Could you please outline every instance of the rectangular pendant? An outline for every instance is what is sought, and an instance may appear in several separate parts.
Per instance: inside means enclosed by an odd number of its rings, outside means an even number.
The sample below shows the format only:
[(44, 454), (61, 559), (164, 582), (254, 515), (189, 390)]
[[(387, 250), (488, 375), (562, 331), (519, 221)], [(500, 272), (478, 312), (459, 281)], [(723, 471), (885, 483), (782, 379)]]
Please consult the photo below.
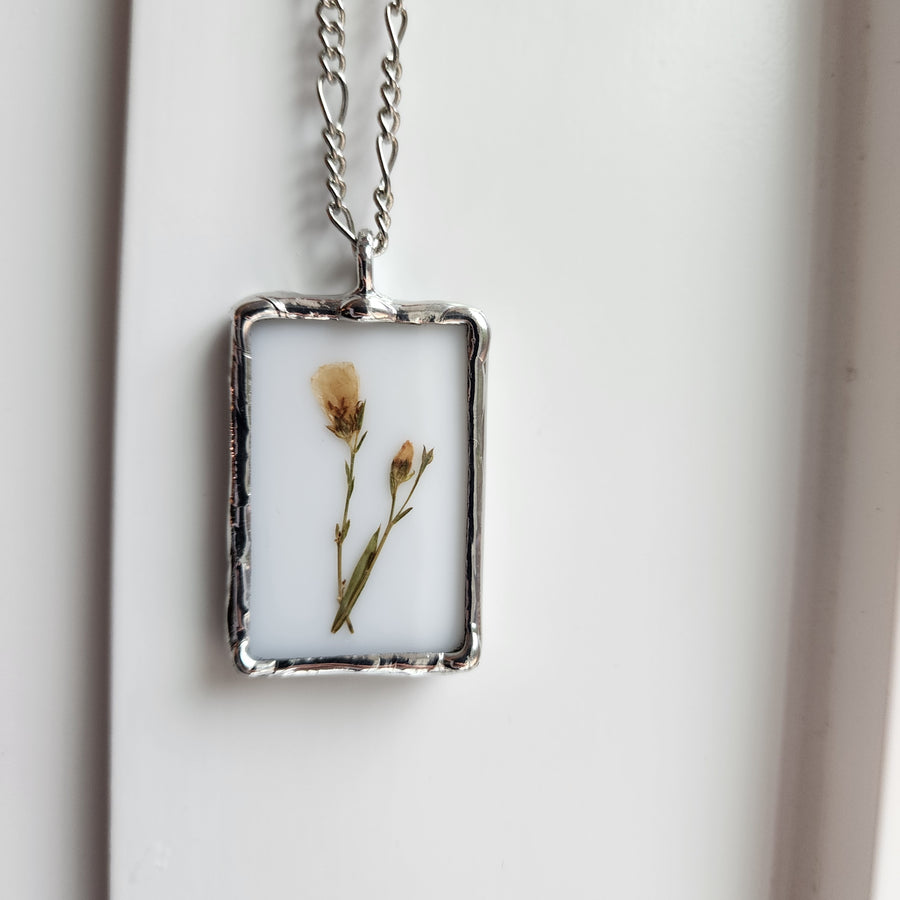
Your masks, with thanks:
[(252, 296), (235, 310), (232, 330), (229, 639), (236, 668), (247, 675), (295, 675), (337, 671), (425, 673), (471, 669), (478, 661), (481, 644), (481, 558), (485, 366), (489, 331), (480, 311), (448, 304), (393, 304), (362, 281), (359, 290), (337, 297), (306, 297), (287, 292)]

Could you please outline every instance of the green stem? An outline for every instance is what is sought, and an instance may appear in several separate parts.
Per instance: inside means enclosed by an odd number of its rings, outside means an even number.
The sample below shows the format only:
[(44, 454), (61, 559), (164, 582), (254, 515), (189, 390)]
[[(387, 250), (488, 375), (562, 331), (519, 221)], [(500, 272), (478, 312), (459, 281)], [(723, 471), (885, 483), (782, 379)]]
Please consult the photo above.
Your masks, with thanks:
[[(426, 466), (420, 465), (417, 475), (402, 507), (394, 521), (398, 521), (400, 516), (405, 512), (414, 493)], [(392, 503), (392, 514), (393, 512), (393, 501)]]
[[(337, 550), (337, 602), (340, 610), (343, 603), (344, 583), (342, 575), (342, 550), (344, 541), (348, 532), (348, 521), (349, 507), (353, 485), (353, 480), (356, 454), (359, 447), (359, 432), (357, 432), (352, 446), (348, 444), (350, 451), (349, 470), (347, 476), (347, 488), (341, 524), (336, 538)], [(355, 632), (348, 616), (345, 621), (351, 633)]]
[(400, 510), (395, 513), (396, 505), (396, 490), (392, 492), (390, 509), (387, 526), (371, 558), (367, 564), (359, 581), (351, 595), (344, 597), (332, 626), (332, 632), (336, 633), (346, 621), (349, 626), (349, 616), (357, 600), (365, 586), (379, 556), (393, 527), (407, 510), (410, 501), (425, 468), (421, 466), (417, 476)]

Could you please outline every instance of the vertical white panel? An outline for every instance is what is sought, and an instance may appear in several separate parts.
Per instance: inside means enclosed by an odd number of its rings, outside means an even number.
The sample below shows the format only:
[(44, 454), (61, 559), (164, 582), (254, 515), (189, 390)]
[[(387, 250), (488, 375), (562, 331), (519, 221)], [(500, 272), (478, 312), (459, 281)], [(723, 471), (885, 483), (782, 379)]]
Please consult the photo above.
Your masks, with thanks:
[[(407, 683), (375, 681), (247, 682), (231, 671), (224, 643), (227, 316), (231, 303), (258, 290), (337, 291), (351, 284), (352, 256), (324, 219), (312, 4), (136, 0), (119, 368), (114, 624), (112, 885), (114, 900), (276, 892), (316, 897), (420, 887), (448, 899), (464, 884), (483, 897), (572, 894), (679, 900), (759, 900), (771, 877), (796, 530), (810, 294), (820, 10), (812, 0), (734, 4), (644, 1), (626, 4), (466, 3), (412, 5), (404, 55), (401, 143), (391, 246), (377, 272), (379, 289), (400, 299), (452, 299), (485, 309), (495, 333), (489, 377), (484, 663), (473, 675)], [(381, 25), (372, 4), (349, 3), (351, 203), (360, 219), (376, 175), (371, 142)]]
[(3, 322), (0, 464), (3, 512), (0, 529), (3, 556), (0, 604), (5, 629), (0, 664), (3, 698), (0, 719), (0, 844), (3, 848), (3, 895), (13, 897), (88, 900), (103, 896), (107, 874), (107, 745), (109, 516), (113, 361), (121, 168), (124, 121), (128, 4), (114, 0), (38, 0), (4, 4), (0, 32), (0, 76), (2, 211), (0, 215), (0, 300)]

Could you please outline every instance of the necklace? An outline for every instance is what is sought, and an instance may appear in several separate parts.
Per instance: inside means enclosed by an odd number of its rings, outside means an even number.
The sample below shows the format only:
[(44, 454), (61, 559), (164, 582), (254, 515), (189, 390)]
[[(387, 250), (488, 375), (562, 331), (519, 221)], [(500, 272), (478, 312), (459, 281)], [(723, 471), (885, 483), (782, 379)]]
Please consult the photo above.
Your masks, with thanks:
[(331, 671), (409, 672), (456, 671), (474, 667), (479, 657), (485, 365), (488, 327), (480, 312), (454, 303), (397, 303), (374, 289), (373, 261), (387, 249), (393, 202), (391, 174), (398, 155), (400, 48), (408, 22), (403, 0), (388, 1), (384, 11), (389, 47), (383, 59), (376, 154), (380, 177), (374, 192), (375, 229), (357, 229), (346, 203), (345, 121), (350, 98), (345, 73), (345, 10), (342, 0), (319, 0), (317, 11), (321, 71), (316, 86), (323, 115), (328, 218), (355, 249), (357, 282), (350, 292), (327, 297), (275, 291), (249, 297), (235, 311), (232, 324), (230, 562), (228, 625), (231, 650), (237, 669), (248, 675), (309, 674)]

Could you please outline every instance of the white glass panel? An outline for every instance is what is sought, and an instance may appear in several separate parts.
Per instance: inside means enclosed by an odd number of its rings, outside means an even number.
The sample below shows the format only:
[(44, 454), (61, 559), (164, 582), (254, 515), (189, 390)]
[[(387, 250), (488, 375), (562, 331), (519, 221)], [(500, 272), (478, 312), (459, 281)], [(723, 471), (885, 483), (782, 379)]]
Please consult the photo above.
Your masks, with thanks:
[[(256, 323), (251, 330), (251, 524), (250, 653), (256, 659), (452, 650), (461, 645), (464, 629), (466, 469), (466, 328), (446, 325), (421, 326), (272, 319)], [(311, 378), (321, 365), (352, 361), (360, 380), (359, 398), (366, 401), (364, 427), (367, 436), (355, 459), (355, 485), (348, 513), (351, 525), (343, 549), (343, 576), (346, 580), (379, 524), (384, 530), (390, 510), (389, 474), (392, 460), (407, 439), (415, 446), (414, 468), (419, 469), (423, 444), (435, 453), (415, 492), (412, 512), (394, 526), (352, 613), (353, 634), (346, 628), (330, 633), (337, 605), (335, 526), (342, 518), (346, 489), (347, 444), (327, 430), (328, 421), (311, 388)], [(398, 501), (405, 497), (413, 480), (398, 487)]]

